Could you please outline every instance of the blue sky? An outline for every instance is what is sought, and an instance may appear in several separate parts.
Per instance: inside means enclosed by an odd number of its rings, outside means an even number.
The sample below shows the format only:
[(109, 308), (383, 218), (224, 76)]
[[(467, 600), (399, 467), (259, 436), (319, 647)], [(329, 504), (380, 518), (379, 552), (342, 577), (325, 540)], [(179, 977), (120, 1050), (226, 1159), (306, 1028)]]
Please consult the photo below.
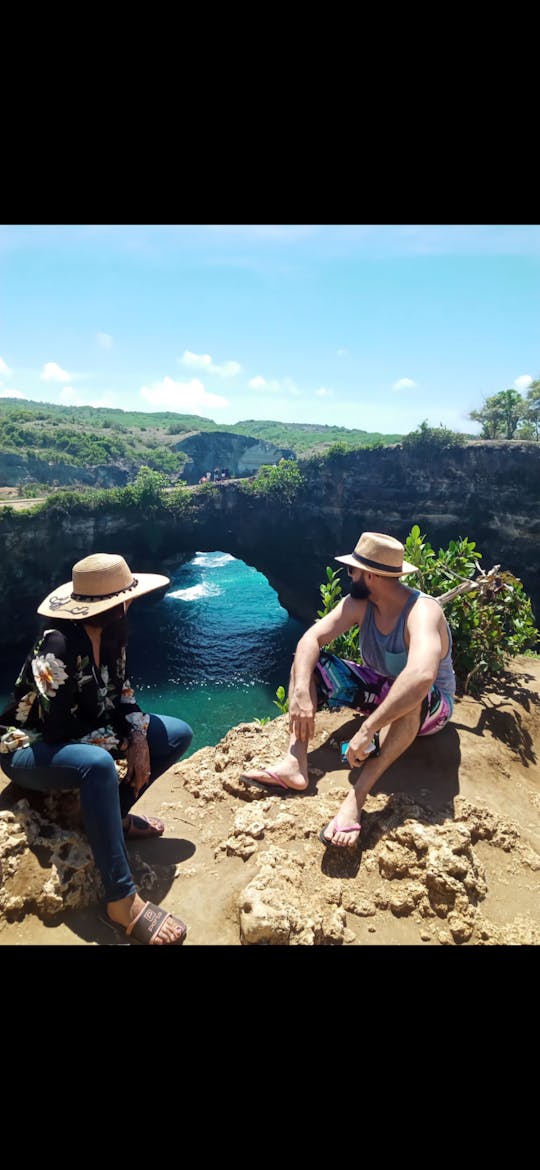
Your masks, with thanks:
[(0, 394), (57, 403), (196, 413), (226, 424), (249, 418), (332, 424), (385, 433), (406, 433), (425, 420), (478, 434), (479, 426), (466, 418), (486, 397), (512, 386), (524, 392), (530, 380), (540, 377), (540, 225), (0, 225)]

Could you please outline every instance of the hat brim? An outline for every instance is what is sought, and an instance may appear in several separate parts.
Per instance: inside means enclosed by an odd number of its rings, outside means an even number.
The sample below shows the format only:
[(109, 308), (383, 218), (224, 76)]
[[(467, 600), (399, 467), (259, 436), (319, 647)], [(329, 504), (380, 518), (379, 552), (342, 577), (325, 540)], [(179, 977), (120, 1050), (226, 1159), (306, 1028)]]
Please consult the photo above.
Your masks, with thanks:
[(401, 569), (392, 572), (374, 569), (370, 565), (362, 563), (358, 556), (354, 557), (350, 554), (334, 557), (334, 559), (350, 566), (362, 569), (373, 574), (388, 577), (399, 577), (413, 573), (418, 571), (417, 567), (404, 560)]
[(53, 590), (40, 604), (37, 611), (40, 615), (80, 621), (106, 611), (125, 601), (131, 601), (152, 591), (166, 587), (170, 584), (170, 577), (158, 574), (133, 573), (133, 578), (138, 582), (135, 586), (119, 591), (112, 596), (105, 598), (93, 600), (76, 600), (73, 596), (73, 584), (71, 580)]

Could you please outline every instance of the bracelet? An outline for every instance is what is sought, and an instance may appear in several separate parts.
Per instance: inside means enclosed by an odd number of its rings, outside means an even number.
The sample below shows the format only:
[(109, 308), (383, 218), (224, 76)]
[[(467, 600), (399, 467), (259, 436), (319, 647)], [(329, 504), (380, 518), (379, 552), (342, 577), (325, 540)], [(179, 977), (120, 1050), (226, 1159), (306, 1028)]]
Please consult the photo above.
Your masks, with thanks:
[(130, 731), (128, 735), (128, 739), (135, 735), (139, 735), (146, 740), (147, 736), (145, 731), (138, 727), (133, 727), (131, 731)]

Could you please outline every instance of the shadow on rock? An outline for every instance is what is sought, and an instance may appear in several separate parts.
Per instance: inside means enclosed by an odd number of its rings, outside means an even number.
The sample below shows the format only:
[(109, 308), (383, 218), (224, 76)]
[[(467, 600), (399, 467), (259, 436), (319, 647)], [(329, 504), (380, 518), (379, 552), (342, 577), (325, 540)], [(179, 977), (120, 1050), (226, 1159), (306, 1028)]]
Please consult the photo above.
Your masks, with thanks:
[(478, 722), (473, 728), (458, 723), (454, 725), (463, 732), (481, 737), (487, 732), (497, 741), (504, 744), (519, 756), (521, 763), (526, 767), (537, 762), (538, 758), (535, 752), (532, 736), (523, 723), (519, 712), (513, 709), (503, 710), (505, 703), (494, 704), (490, 703), (484, 703), (482, 708)]
[[(158, 839), (129, 842), (128, 853), (134, 881), (141, 898), (155, 903), (167, 910), (166, 898), (175, 879), (179, 875), (177, 866), (191, 858), (197, 849), (193, 843), (182, 838)], [(121, 928), (108, 923), (105, 902), (98, 905), (66, 912), (62, 918), (63, 923), (78, 936), (86, 941), (102, 945), (132, 945)]]

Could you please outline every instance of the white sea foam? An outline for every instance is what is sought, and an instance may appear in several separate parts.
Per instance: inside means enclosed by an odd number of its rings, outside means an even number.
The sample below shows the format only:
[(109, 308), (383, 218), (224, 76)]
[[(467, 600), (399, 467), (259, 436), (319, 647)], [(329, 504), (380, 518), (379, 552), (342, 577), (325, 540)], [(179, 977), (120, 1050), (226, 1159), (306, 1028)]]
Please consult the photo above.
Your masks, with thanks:
[(219, 587), (205, 583), (200, 583), (199, 585), (184, 589), (178, 589), (168, 593), (166, 596), (170, 599), (177, 599), (188, 602), (199, 600), (208, 596), (216, 596), (220, 595), (222, 591)]
[(231, 554), (216, 552), (198, 552), (189, 564), (207, 568), (219, 568), (236, 559)]

